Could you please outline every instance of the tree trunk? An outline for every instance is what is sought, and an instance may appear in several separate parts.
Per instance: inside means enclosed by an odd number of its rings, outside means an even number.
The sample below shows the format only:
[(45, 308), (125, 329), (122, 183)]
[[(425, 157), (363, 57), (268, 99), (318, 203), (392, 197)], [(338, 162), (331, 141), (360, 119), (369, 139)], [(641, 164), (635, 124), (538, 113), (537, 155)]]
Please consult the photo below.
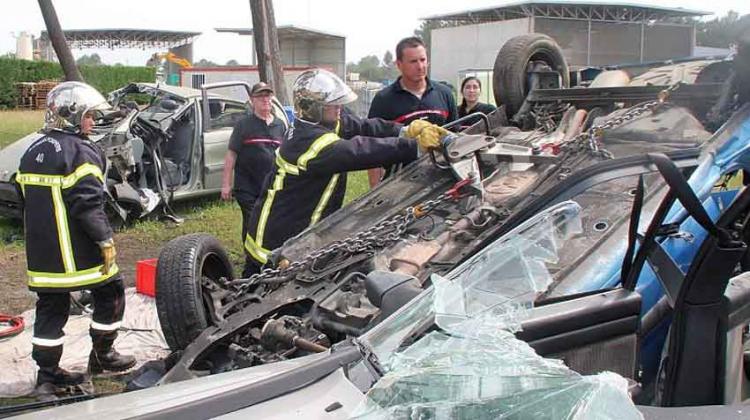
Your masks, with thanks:
[(275, 22), (273, 7), (271, 0), (250, 0), (253, 28), (253, 34), (256, 53), (258, 60), (258, 64), (260, 79), (273, 87), (276, 96), (282, 103), (287, 105), (290, 103), (288, 98), (280, 55), (278, 39)]
[(54, 49), (62, 68), (67, 81), (82, 81), (84, 80), (76, 65), (75, 61), (65, 39), (63, 31), (61, 27), (54, 7), (51, 0), (38, 0), (39, 5), (44, 19), (50, 41)]

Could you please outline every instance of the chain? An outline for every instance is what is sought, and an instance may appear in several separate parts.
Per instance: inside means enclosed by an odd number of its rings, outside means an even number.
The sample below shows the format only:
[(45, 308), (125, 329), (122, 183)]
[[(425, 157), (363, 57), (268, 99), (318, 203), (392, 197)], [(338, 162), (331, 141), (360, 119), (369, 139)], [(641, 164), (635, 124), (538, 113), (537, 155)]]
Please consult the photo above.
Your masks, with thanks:
[(599, 147), (600, 141), (605, 131), (617, 128), (653, 110), (666, 102), (672, 92), (676, 91), (681, 84), (677, 83), (659, 92), (658, 99), (641, 103), (630, 108), (622, 114), (607, 120), (603, 123), (592, 127), (588, 130), (568, 140), (565, 144), (561, 145), (561, 149), (570, 150), (574, 145), (583, 146), (593, 153), (601, 156), (607, 159), (611, 159), (615, 157), (607, 150)]
[(234, 286), (240, 283), (234, 295), (236, 297), (241, 295), (254, 285), (264, 283), (281, 283), (291, 280), (297, 274), (314, 264), (317, 260), (342, 254), (351, 255), (378, 248), (383, 248), (399, 240), (405, 233), (408, 227), (414, 220), (424, 217), (434, 209), (447, 200), (456, 198), (455, 188), (441, 194), (438, 198), (426, 201), (416, 206), (410, 207), (403, 212), (386, 219), (367, 229), (359, 232), (352, 236), (332, 243), (308, 254), (302, 259), (286, 264), (282, 264), (277, 268), (267, 268), (247, 279), (238, 280), (230, 284)]

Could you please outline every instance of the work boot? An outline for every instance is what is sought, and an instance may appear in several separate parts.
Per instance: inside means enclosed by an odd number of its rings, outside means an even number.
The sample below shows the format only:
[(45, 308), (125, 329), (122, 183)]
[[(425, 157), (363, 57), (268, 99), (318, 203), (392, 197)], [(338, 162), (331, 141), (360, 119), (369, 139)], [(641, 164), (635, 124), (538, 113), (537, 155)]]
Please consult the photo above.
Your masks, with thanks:
[(92, 374), (97, 374), (102, 372), (105, 370), (114, 372), (118, 372), (128, 370), (136, 364), (136, 359), (132, 356), (119, 354), (114, 348), (110, 347), (105, 351), (98, 351), (94, 348), (90, 354), (88, 366), (88, 371)]
[(72, 386), (82, 384), (85, 379), (84, 375), (81, 373), (70, 372), (57, 366), (55, 367), (48, 367), (40, 368), (37, 374), (36, 386), (41, 387), (45, 384), (51, 384), (60, 387)]

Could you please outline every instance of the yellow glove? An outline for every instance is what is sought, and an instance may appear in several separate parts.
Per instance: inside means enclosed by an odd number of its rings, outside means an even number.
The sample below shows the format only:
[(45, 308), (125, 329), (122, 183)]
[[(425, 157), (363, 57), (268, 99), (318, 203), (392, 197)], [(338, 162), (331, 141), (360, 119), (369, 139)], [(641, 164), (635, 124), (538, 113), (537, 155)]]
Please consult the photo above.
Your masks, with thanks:
[(98, 243), (104, 261), (101, 270), (101, 274), (105, 275), (109, 274), (110, 270), (115, 263), (116, 251), (113, 239), (112, 238)]
[(425, 127), (416, 138), (416, 140), (419, 146), (423, 151), (427, 151), (435, 149), (441, 149), (442, 147), (441, 139), (450, 133), (449, 131), (441, 127), (434, 125), (430, 125), (429, 127)]
[(404, 137), (412, 139), (416, 139), (417, 137), (424, 128), (434, 125), (425, 120), (414, 120), (407, 126), (405, 132)]

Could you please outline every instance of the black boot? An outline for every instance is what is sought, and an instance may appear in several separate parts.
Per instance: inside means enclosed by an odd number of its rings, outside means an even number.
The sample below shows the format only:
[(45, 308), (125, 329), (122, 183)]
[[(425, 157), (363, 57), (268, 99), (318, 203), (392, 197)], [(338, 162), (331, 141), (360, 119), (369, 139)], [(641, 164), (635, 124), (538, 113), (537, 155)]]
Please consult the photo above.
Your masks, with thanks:
[(120, 355), (114, 348), (110, 348), (107, 352), (101, 352), (94, 350), (91, 351), (89, 360), (88, 369), (91, 374), (97, 374), (103, 372), (104, 370), (118, 372), (128, 370), (136, 364), (136, 360), (134, 356), (128, 355)]
[(51, 384), (58, 387), (64, 387), (82, 384), (85, 379), (84, 375), (81, 373), (70, 372), (56, 366), (54, 367), (48, 367), (40, 368), (37, 374), (36, 386), (39, 387), (45, 384)]
[(134, 357), (130, 355), (121, 355), (113, 348), (113, 344), (116, 337), (116, 332), (108, 335), (91, 334), (93, 347), (89, 357), (88, 370), (91, 374), (95, 374), (100, 373), (105, 370), (109, 371), (118, 372), (129, 369), (135, 365), (136, 361)]

